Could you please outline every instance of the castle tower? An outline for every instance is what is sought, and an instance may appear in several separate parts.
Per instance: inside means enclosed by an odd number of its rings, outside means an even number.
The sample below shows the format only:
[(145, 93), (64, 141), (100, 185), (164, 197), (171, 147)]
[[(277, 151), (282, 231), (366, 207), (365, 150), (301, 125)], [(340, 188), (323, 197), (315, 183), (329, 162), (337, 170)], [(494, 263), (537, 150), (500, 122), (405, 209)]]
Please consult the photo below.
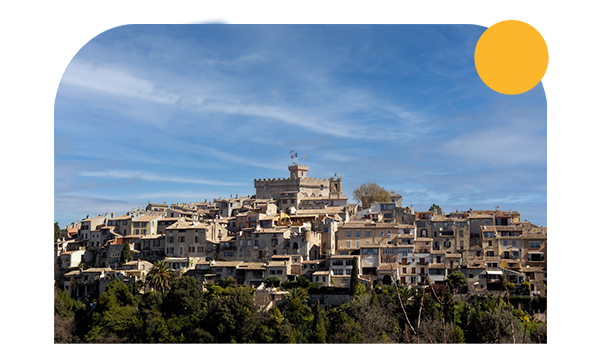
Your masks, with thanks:
[(307, 176), (307, 172), (309, 168), (310, 167), (306, 166), (294, 164), (295, 165), (290, 165), (288, 168), (290, 172), (290, 178), (293, 179), (302, 178), (306, 178)]
[(329, 190), (330, 196), (338, 196), (342, 195), (342, 178), (338, 176), (337, 180), (333, 178), (329, 178)]

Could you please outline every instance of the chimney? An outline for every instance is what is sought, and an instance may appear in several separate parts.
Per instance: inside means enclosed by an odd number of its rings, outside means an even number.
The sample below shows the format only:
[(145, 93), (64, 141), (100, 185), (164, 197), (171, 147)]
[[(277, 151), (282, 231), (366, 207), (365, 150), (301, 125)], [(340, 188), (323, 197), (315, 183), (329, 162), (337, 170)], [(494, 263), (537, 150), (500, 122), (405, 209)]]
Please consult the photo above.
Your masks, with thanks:
[(114, 212), (111, 213), (111, 218), (114, 218)]

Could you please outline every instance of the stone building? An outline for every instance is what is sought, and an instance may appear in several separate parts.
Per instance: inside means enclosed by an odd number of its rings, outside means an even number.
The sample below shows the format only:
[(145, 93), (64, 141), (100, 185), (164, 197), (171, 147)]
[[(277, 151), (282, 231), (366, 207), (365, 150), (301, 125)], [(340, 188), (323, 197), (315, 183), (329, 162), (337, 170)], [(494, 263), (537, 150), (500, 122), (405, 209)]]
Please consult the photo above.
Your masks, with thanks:
[(293, 206), (298, 209), (301, 200), (305, 197), (336, 197), (342, 193), (342, 178), (309, 178), (307, 174), (309, 167), (296, 164), (288, 166), (290, 173), (290, 178), (255, 179), (254, 184), (256, 191), (256, 199), (273, 199), (279, 202), (278, 206), (280, 210), (284, 211)]

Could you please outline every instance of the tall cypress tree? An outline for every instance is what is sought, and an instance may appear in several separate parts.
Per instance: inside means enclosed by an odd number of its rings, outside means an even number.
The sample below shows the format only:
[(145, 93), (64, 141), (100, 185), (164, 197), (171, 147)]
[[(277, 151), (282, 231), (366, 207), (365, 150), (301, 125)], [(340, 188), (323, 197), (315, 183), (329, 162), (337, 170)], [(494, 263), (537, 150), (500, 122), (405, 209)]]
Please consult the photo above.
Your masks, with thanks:
[(318, 300), (313, 312), (314, 316), (313, 318), (312, 331), (311, 335), (309, 338), (311, 342), (316, 343), (327, 343), (327, 326), (326, 322), (327, 320), (320, 307), (320, 302)]
[(358, 274), (359, 276), (358, 265), (358, 258), (354, 256), (353, 261), (353, 265), (350, 284), (350, 295), (351, 297), (355, 296), (358, 292), (359, 283), (359, 279)]
[(131, 260), (132, 258), (132, 254), (128, 243), (127, 242), (124, 246), (124, 247), (121, 252), (120, 261), (119, 259), (119, 264), (122, 265)]
[(60, 228), (57, 221), (56, 223), (55, 221), (54, 226), (54, 242), (61, 238)]

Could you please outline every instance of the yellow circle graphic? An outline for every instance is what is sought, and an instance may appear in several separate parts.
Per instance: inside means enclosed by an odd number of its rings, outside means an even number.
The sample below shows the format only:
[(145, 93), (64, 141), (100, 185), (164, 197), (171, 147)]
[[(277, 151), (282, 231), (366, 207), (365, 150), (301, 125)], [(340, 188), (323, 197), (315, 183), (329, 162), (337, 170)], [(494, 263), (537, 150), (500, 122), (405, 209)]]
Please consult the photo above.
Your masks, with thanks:
[(479, 39), (475, 51), (474, 60), (477, 71), (480, 77), (487, 86), (500, 93), (512, 95), (527, 92), (538, 84), (546, 72), (549, 58), (546, 42), (538, 31), (530, 25), (520, 21), (510, 20), (497, 23), (487, 29)]

